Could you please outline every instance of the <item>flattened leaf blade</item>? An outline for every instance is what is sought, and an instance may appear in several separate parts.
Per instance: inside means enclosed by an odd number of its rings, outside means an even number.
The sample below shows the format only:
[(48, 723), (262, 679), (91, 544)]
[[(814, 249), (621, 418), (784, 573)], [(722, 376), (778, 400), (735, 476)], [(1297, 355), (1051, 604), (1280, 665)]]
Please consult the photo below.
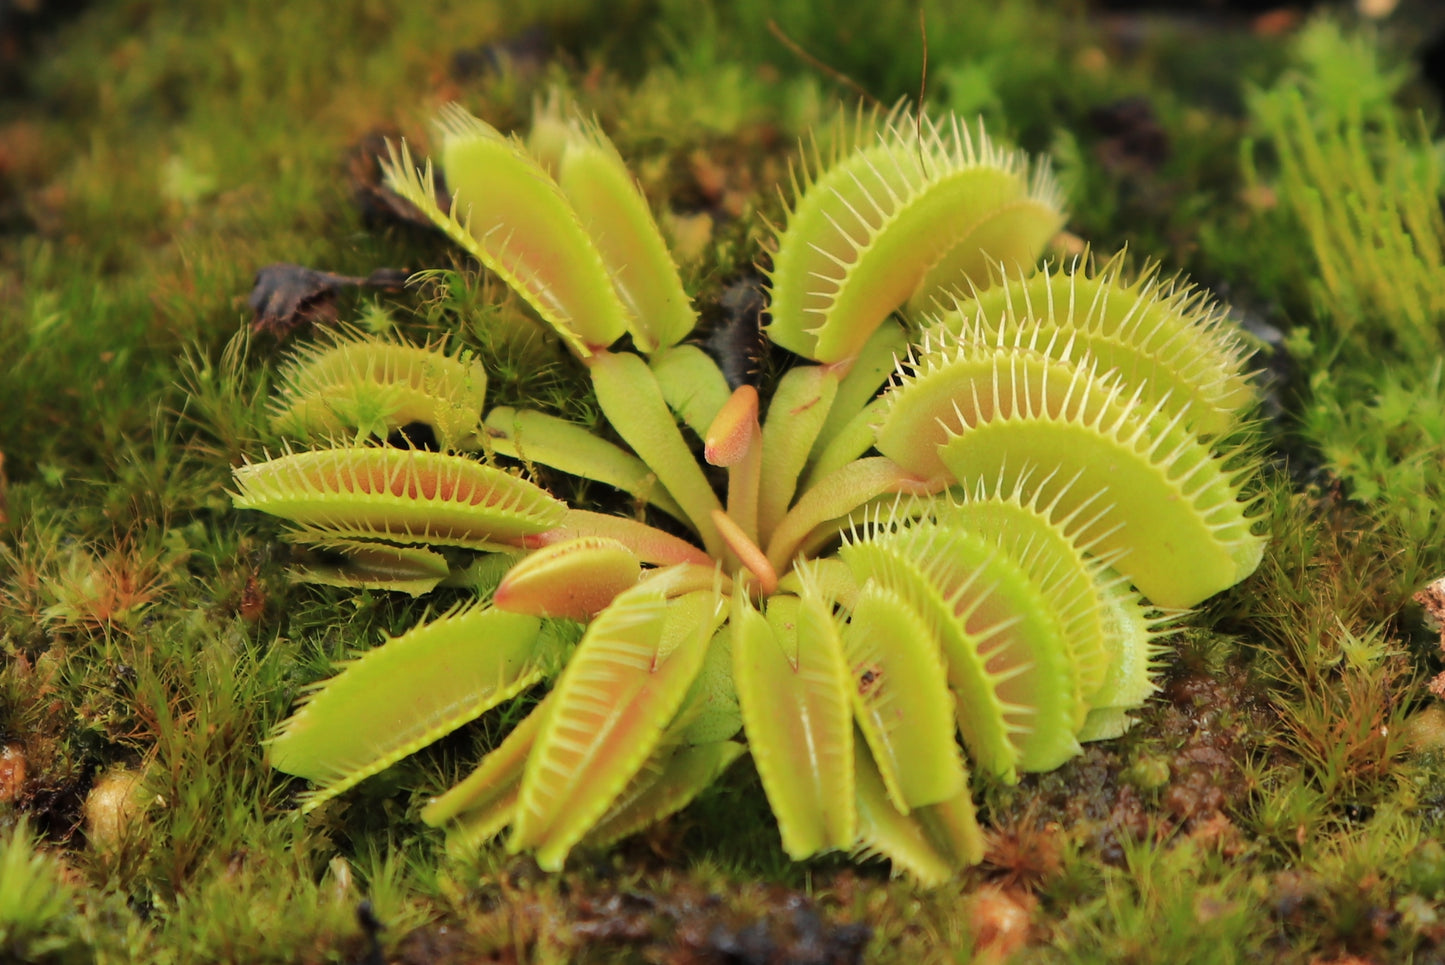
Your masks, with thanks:
[(614, 540), (625, 546), (643, 562), (663, 567), (685, 564), (709, 567), (713, 565), (712, 559), (698, 547), (676, 536), (632, 519), (570, 508), (557, 528), (520, 540), (522, 546), (529, 548), (547, 547), (567, 540), (596, 537)]
[(778, 595), (770, 600), (766, 618), (740, 597), (734, 600), (734, 676), (746, 733), (769, 803), (778, 821), (784, 849), (795, 861), (829, 849), (847, 849), (853, 845), (857, 829), (854, 799), (852, 714), (848, 696), (848, 673), (833, 617), (819, 600)]
[(488, 412), (484, 423), (488, 443), (495, 452), (513, 458), (542, 464), (572, 475), (610, 485), (681, 520), (687, 517), (644, 462), (594, 433), (591, 429), (542, 412), (498, 406)]

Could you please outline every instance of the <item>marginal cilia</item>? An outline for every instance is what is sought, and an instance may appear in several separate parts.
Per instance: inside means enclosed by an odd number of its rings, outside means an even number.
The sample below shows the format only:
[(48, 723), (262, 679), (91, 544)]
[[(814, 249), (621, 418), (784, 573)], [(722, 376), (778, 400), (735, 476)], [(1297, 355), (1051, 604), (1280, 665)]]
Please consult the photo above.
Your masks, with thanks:
[[(304, 447), (236, 470), (234, 504), (288, 520), (288, 537), (343, 562), (300, 571), (299, 579), (417, 593), (491, 572), (476, 600), (386, 641), (313, 690), (268, 743), (272, 766), (314, 782), (304, 806), (314, 807), (527, 690), (541, 700), (469, 776), (421, 813), (463, 849), (497, 837), (555, 871), (577, 846), (602, 847), (682, 809), (744, 754), (751, 756), (789, 856), (799, 860), (831, 849), (884, 858), (926, 884), (942, 881), (983, 854), (967, 768), (1008, 780), (1063, 764), (1087, 741), (1119, 736), (1151, 693), (1162, 642), (1187, 609), (1249, 576), (1261, 559), (1245, 348), (1207, 294), (1149, 269), (1130, 277), (1122, 259), (1037, 268), (1065, 216), (1050, 170), (955, 119), (920, 117), (906, 108), (841, 123), (795, 172), (787, 215), (770, 248), (770, 339), (798, 358), (767, 391), (729, 386), (713, 358), (687, 340), (698, 320), (644, 197), (600, 127), (552, 103), (523, 142), (452, 106), (438, 122), (450, 210), (437, 207), (433, 169), (398, 147), (386, 165), (390, 185), (527, 302), (585, 369), (619, 445), (548, 412), (485, 406), (487, 371), (468, 353), (345, 332), (299, 352), (282, 375), (276, 426)], [(646, 510), (629, 519), (571, 507), (507, 466), (510, 457), (619, 488)], [(442, 452), (386, 446), (387, 435), (414, 421), (432, 425)], [(715, 488), (701, 462), (722, 468), (726, 486)]]

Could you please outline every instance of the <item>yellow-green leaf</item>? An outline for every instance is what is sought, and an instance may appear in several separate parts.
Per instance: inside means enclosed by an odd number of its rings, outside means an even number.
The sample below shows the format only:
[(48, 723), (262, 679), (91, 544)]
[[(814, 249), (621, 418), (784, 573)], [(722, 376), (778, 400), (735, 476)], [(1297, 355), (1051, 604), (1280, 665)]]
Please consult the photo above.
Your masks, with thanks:
[(438, 122), (443, 138), (442, 163), (448, 184), (454, 193), (450, 211), (444, 212), (436, 205), (432, 169), (418, 172), (405, 146), (385, 164), (387, 183), (522, 296), (583, 358), (613, 343), (627, 330), (630, 316), (613, 287), (608, 270), (569, 202), (544, 168), (518, 143), (453, 104), (443, 110)]
[(929, 624), (903, 596), (874, 582), (864, 586), (842, 635), (843, 651), (851, 672), (851, 695), (855, 716), (895, 807), (906, 814), (914, 807), (951, 798), (964, 786), (965, 774), (956, 736), (954, 700), (946, 685), (946, 674), (938, 640)]
[(316, 805), (432, 742), (549, 675), (562, 659), (562, 644), (534, 617), (508, 613), (487, 606), (474, 605), (457, 609), (386, 642), (351, 663), (314, 692), (268, 743), (270, 764), (280, 770), (310, 779), (322, 786), (309, 797), (308, 807)]
[(572, 847), (597, 823), (655, 750), (664, 729), (676, 714), (702, 664), (720, 612), (718, 594), (703, 590), (669, 600), (662, 587), (649, 581), (621, 595), (591, 623), (554, 689), (550, 712), (530, 756), (521, 788), (509, 850), (533, 849), (542, 868), (559, 870)]
[(234, 470), (236, 507), (262, 511), (298, 524), (297, 538), (316, 543), (339, 539), (372, 539), (496, 550), (505, 542), (545, 531), (562, 520), (567, 506), (531, 482), (463, 456), (385, 447), (324, 449), (291, 454), (260, 463), (246, 464)]
[(603, 537), (584, 537), (551, 545), (533, 552), (510, 569), (493, 594), (494, 605), (507, 611), (586, 621), (603, 609), (620, 593), (636, 585), (642, 571), (639, 558), (620, 542)]
[(852, 847), (856, 832), (853, 767), (853, 725), (848, 693), (849, 681), (836, 624), (824, 603), (813, 597), (776, 596), (770, 599), (766, 616), (758, 613), (741, 595), (733, 600), (734, 677), (748, 741), (771, 808), (779, 823), (784, 850), (797, 861), (821, 851)]
[(697, 320), (670, 254), (652, 216), (646, 200), (614, 146), (595, 123), (575, 118), (568, 126), (569, 136), (561, 157), (557, 180), (612, 276), (614, 287), (631, 314), (629, 330), (638, 349), (647, 354), (676, 344), (691, 331)]

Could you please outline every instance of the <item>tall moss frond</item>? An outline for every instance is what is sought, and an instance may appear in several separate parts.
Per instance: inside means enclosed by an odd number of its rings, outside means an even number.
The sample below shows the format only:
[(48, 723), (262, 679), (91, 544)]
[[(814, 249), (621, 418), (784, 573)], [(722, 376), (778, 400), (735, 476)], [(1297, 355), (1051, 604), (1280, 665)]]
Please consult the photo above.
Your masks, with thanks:
[[(1273, 147), (1280, 168), (1275, 191), (1305, 232), (1317, 267), (1316, 300), (1344, 338), (1361, 350), (1377, 350), (1382, 341), (1406, 355), (1438, 354), (1445, 343), (1445, 217), (1438, 202), (1445, 184), (1440, 159), (1421, 123), (1413, 134), (1405, 132), (1389, 96), (1400, 80), (1382, 72), (1371, 57), (1356, 51), (1361, 41), (1346, 42), (1332, 24), (1320, 20), (1300, 40), (1303, 47), (1357, 52), (1340, 58), (1308, 57), (1309, 71), (1267, 91), (1254, 91), (1248, 100), (1252, 118)], [(1349, 83), (1336, 81), (1340, 63), (1355, 65)]]

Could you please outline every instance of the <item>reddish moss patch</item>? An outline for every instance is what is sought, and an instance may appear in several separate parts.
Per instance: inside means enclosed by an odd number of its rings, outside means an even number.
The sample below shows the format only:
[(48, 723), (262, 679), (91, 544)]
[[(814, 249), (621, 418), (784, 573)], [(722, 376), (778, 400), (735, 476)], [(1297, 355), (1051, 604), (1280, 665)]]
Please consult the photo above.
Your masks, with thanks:
[(1054, 773), (1028, 776), (1017, 789), (1001, 792), (1007, 802), (991, 816), (990, 848), (984, 869), (990, 878), (1035, 887), (1043, 885), (1058, 866), (1057, 854), (1064, 834), (1096, 852), (1107, 864), (1123, 865), (1125, 841), (1188, 835), (1200, 843), (1238, 853), (1244, 840), (1229, 816), (1243, 810), (1253, 789), (1245, 766), (1250, 753), (1274, 726), (1272, 714), (1242, 668), (1230, 666), (1214, 674), (1182, 667), (1166, 682), (1161, 697), (1149, 705), (1135, 731), (1138, 739), (1088, 745), (1082, 755)]

